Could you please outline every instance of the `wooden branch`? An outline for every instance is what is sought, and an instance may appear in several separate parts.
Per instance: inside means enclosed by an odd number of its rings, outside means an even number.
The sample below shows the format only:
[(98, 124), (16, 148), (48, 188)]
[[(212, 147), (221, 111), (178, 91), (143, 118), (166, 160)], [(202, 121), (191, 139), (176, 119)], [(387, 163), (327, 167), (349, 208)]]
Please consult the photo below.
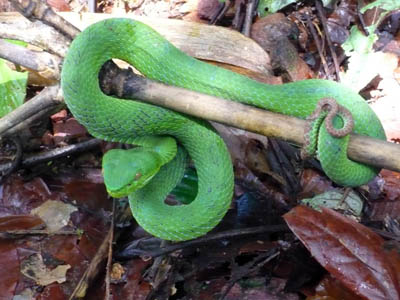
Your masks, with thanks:
[[(111, 92), (122, 98), (136, 99), (200, 118), (210, 120), (264, 135), (289, 141), (300, 145), (304, 145), (304, 133), (306, 121), (296, 118), (263, 110), (236, 102), (215, 97), (176, 87), (168, 86), (136, 75), (132, 73), (123, 81), (116, 79), (111, 84)], [(400, 171), (400, 145), (364, 136), (352, 134), (349, 145), (348, 154), (351, 159), (377, 167)]]
[(27, 18), (31, 20), (39, 19), (43, 21), (48, 24), (51, 24), (54, 28), (63, 33), (67, 36), (72, 39), (79, 33), (79, 30), (70, 23), (63, 18), (57, 14), (47, 5), (46, 1), (38, 0), (11, 0), (12, 3), (17, 10)]
[(62, 34), (53, 28), (45, 24), (38, 20), (35, 20), (31, 22), (25, 18), (20, 13), (14, 12), (4, 12), (0, 14), (0, 37), (2, 38), (18, 40), (26, 42), (31, 45), (36, 46), (50, 53), (55, 54), (60, 57), (64, 57), (67, 52), (71, 39)]
[[(24, 168), (29, 167), (50, 161), (77, 153), (88, 151), (101, 145), (102, 140), (95, 139), (92, 139), (70, 145), (36, 153), (25, 156), (23, 158), (20, 165), (18, 165), (18, 168)], [(0, 164), (0, 172), (4, 172), (12, 167), (12, 162), (8, 162)]]
[(41, 119), (45, 113), (47, 115), (55, 112), (55, 110), (58, 110), (65, 105), (61, 94), (59, 85), (47, 87), (39, 94), (24, 104), (0, 119), (0, 137), (11, 134), (15, 134), (15, 127), (18, 127), (19, 131), (23, 125), (28, 126), (35, 120)]
[(62, 60), (54, 55), (52, 55), (46, 52), (33, 51), (23, 47), (7, 42), (3, 40), (0, 40), (0, 57), (22, 66), (37, 72), (43, 77), (48, 79), (57, 81), (60, 80), (61, 66)]

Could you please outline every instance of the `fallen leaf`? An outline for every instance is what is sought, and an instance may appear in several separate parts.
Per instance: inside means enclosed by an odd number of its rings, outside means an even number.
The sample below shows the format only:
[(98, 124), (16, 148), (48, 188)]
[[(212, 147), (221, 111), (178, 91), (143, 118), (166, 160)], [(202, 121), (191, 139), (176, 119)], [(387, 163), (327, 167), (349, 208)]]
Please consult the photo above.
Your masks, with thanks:
[(322, 300), (320, 299), (329, 300), (341, 299), (352, 300), (358, 300), (361, 298), (357, 295), (356, 295), (350, 291), (339, 281), (333, 277), (328, 274), (323, 278), (315, 288), (315, 295), (307, 298), (307, 300)]
[(310, 206), (314, 209), (318, 210), (322, 207), (327, 207), (333, 209), (346, 211), (346, 212), (355, 216), (360, 216), (362, 211), (363, 206), (363, 202), (357, 194), (352, 190), (343, 200), (344, 192), (337, 190), (331, 190), (315, 196), (312, 198), (302, 199), (302, 204)]
[(368, 217), (373, 221), (383, 221), (388, 215), (396, 219), (400, 214), (400, 173), (384, 169), (380, 174), (383, 182), (379, 198), (374, 201), (370, 201), (369, 212)]
[(23, 230), (41, 227), (43, 225), (43, 221), (39, 217), (27, 215), (12, 215), (14, 216), (10, 216), (0, 217), (0, 232), (15, 230)]
[(19, 266), (19, 262), (18, 255), (15, 243), (12, 241), (4, 240), (0, 240), (0, 279), (0, 283), (1, 299), (12, 299), (18, 282), (20, 278)]
[[(398, 254), (394, 251), (388, 251), (383, 246), (383, 239), (366, 227), (330, 209), (322, 208), (322, 213), (304, 206), (298, 206), (283, 216), (290, 228), (308, 249), (318, 262), (349, 289), (359, 296), (374, 300), (383, 299), (400, 299), (400, 293), (399, 276), (391, 259), (400, 260)], [(388, 256), (392, 256), (389, 260)]]
[(40, 206), (32, 210), (31, 214), (39, 217), (46, 222), (47, 228), (50, 232), (56, 232), (68, 224), (71, 214), (78, 210), (75, 206), (58, 201), (52, 201), (48, 200)]
[(21, 262), (21, 273), (27, 277), (35, 281), (39, 285), (46, 286), (54, 282), (62, 283), (66, 281), (66, 274), (67, 270), (72, 267), (69, 265), (60, 265), (55, 268), (51, 270), (44, 264), (43, 259), (41, 254), (37, 253), (30, 256), (28, 258)]

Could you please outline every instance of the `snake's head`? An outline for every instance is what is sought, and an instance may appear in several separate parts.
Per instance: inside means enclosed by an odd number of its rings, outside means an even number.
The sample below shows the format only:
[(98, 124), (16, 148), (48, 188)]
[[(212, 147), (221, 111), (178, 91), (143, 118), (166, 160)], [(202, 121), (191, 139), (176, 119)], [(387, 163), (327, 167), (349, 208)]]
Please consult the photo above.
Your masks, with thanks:
[(161, 161), (158, 154), (152, 151), (145, 150), (142, 148), (135, 148), (127, 150), (114, 149), (107, 152), (103, 157), (102, 167), (105, 185), (108, 193), (113, 197), (118, 198), (126, 196), (145, 186), (157, 173), (161, 166)]

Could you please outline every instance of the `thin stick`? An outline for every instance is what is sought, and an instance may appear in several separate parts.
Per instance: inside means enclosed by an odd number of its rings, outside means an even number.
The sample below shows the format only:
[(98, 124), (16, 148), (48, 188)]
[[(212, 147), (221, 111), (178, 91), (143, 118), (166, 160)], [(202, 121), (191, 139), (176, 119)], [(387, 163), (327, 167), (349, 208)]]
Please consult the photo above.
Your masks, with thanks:
[(44, 77), (55, 81), (60, 79), (60, 73), (61, 59), (54, 55), (44, 52), (33, 51), (17, 45), (7, 42), (3, 40), (0, 40), (0, 57), (27, 68), (33, 70), (37, 72)]
[[(80, 152), (87, 151), (100, 145), (103, 141), (96, 139), (92, 139), (75, 144), (69, 145), (64, 147), (58, 148), (28, 156), (22, 160), (20, 167), (27, 167), (54, 160), (61, 157), (65, 157), (65, 156)], [(12, 163), (10, 162), (8, 163), (0, 164), (0, 172), (3, 172), (8, 169), (12, 167)]]
[(52, 27), (37, 20), (31, 22), (16, 12), (14, 13), (4, 13), (0, 13), (0, 37), (8, 39), (20, 40), (36, 46), (50, 53), (55, 54), (59, 57), (63, 57), (66, 55), (71, 39), (67, 37)]
[(111, 294), (111, 280), (112, 258), (113, 251), (112, 250), (113, 246), (114, 232), (114, 223), (115, 215), (116, 199), (113, 199), (112, 214), (111, 222), (110, 227), (111, 236), (110, 237), (108, 247), (108, 251), (106, 269), (105, 283), (106, 287), (105, 295), (104, 299), (106, 300), (110, 300)]
[(75, 27), (63, 18), (55, 13), (52, 9), (48, 6), (46, 1), (38, 0), (11, 0), (12, 3), (17, 10), (27, 18), (31, 20), (35, 19), (39, 19), (43, 21), (48, 24), (51, 24), (54, 28), (68, 36), (69, 38), (73, 39), (80, 31)]
[(0, 119), (0, 137), (4, 136), (7, 131), (23, 122), (27, 119), (39, 113), (44, 109), (48, 109), (50, 107), (56, 107), (63, 104), (63, 100), (62, 96), (60, 92), (60, 87), (57, 85), (48, 87), (43, 90), (36, 96), (29, 101), (25, 103), (8, 114)]
[(328, 33), (328, 29), (326, 23), (326, 18), (323, 12), (322, 6), (320, 2), (318, 0), (315, 2), (318, 13), (319, 16), (324, 29), (326, 39), (332, 56), (333, 63), (334, 63), (336, 78), (337, 81), (340, 82), (340, 78), (339, 73), (340, 72), (339, 67), (337, 56), (333, 46), (332, 42)]
[(257, 0), (250, 0), (247, 4), (243, 27), (242, 32), (244, 35), (249, 37), (250, 35), (251, 27), (253, 19), (255, 8), (256, 10), (256, 4)]
[(307, 25), (315, 41), (316, 46), (325, 72), (326, 76), (329, 76), (329, 69), (324, 56), (323, 50), (321, 46), (320, 39), (319, 39), (313, 24), (309, 15), (308, 14), (306, 15), (307, 21)]
[(135, 256), (141, 256), (156, 257), (179, 250), (190, 247), (195, 247), (199, 245), (222, 239), (228, 239), (257, 234), (269, 233), (278, 232), (289, 232), (289, 228), (285, 225), (266, 225), (264, 226), (252, 227), (240, 229), (229, 230), (212, 234), (208, 234), (197, 239), (178, 243), (171, 244), (163, 248), (158, 247), (153, 250), (149, 250), (133, 249), (129, 251), (129, 257), (125, 254), (117, 257), (124, 259), (131, 258)]
[(13, 136), (15, 137), (10, 137), (9, 140), (11, 142), (15, 145), (16, 151), (15, 157), (12, 162), (9, 163), (9, 168), (5, 170), (0, 172), (1, 174), (2, 172), (0, 179), (0, 184), (4, 183), (5, 179), (10, 175), (16, 170), (18, 169), (20, 164), (22, 160), (22, 156), (23, 150), (20, 139), (19, 140), (18, 136)]

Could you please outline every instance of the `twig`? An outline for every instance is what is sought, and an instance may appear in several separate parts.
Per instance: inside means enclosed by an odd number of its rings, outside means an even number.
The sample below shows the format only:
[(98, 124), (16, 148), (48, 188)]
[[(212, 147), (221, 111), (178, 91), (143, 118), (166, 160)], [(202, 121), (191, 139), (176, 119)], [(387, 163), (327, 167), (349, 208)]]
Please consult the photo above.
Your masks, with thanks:
[(115, 213), (116, 201), (117, 200), (113, 199), (112, 214), (110, 228), (111, 233), (110, 240), (108, 247), (107, 263), (106, 267), (105, 286), (106, 284), (105, 295), (105, 300), (110, 300), (111, 292), (110, 283), (111, 285), (110, 278), (111, 276), (112, 252), (114, 233), (114, 225)]
[(31, 229), (27, 230), (14, 230), (0, 231), (0, 237), (4, 238), (8, 238), (23, 237), (27, 235), (79, 235), (79, 232), (75, 230), (61, 230), (53, 232), (50, 232), (50, 231), (46, 229), (42, 230), (38, 229)]
[(316, 32), (313, 24), (309, 15), (307, 13), (306, 15), (306, 19), (308, 28), (309, 28), (312, 35), (315, 41), (316, 46), (323, 65), (323, 66), (326, 76), (329, 76), (329, 69), (326, 61), (324, 55), (321, 45), (320, 40)]
[(209, 23), (213, 25), (215, 24), (223, 18), (225, 14), (233, 3), (232, 0), (225, 0), (225, 2), (219, 2), (219, 6), (217, 11), (215, 13), (211, 18)]
[(64, 57), (66, 55), (71, 39), (62, 34), (53, 28), (37, 20), (31, 22), (17, 13), (1, 13), (0, 32), (0, 37), (3, 38), (24, 41), (30, 44), (38, 47), (50, 53), (55, 54), (60, 57)]
[(235, 3), (235, 12), (234, 17), (232, 21), (232, 28), (238, 31), (240, 31), (241, 26), (243, 22), (244, 17), (243, 16), (243, 9), (245, 0), (241, 0), (239, 1), (234, 1)]
[(339, 202), (339, 207), (342, 206), (346, 199), (349, 195), (352, 190), (353, 189), (348, 187), (346, 188), (345, 189), (340, 201)]
[(284, 225), (266, 225), (268, 226), (251, 227), (249, 228), (230, 230), (204, 236), (197, 239), (178, 243), (169, 245), (164, 248), (159, 248), (152, 250), (143, 250), (135, 248), (131, 249), (125, 249), (123, 255), (122, 253), (116, 254), (117, 258), (122, 259), (129, 259), (135, 256), (143, 256), (156, 257), (170, 253), (179, 250), (190, 247), (195, 247), (199, 245), (213, 241), (225, 239), (237, 238), (237, 237), (250, 235), (285, 231), (289, 232), (288, 226)]
[(20, 46), (9, 43), (3, 40), (0, 40), (0, 57), (27, 68), (33, 70), (37, 72), (42, 76), (49, 79), (56, 81), (60, 79), (61, 59), (56, 56), (50, 54), (46, 52), (33, 51)]
[(386, 239), (390, 239), (395, 241), (399, 243), (400, 241), (400, 237), (391, 232), (389, 232), (385, 230), (378, 229), (373, 227), (369, 227), (370, 229), (381, 236)]
[(368, 26), (367, 25), (365, 22), (363, 14), (360, 11), (360, 2), (358, 2), (357, 9), (357, 15), (358, 15), (361, 26), (360, 28), (362, 32), (363, 32), (365, 36), (369, 36), (369, 33), (367, 29)]
[(337, 81), (340, 82), (340, 78), (339, 73), (340, 73), (338, 61), (337, 56), (330, 38), (328, 29), (326, 23), (326, 18), (323, 11), (321, 3), (317, 0), (315, 3), (318, 13), (319, 16), (324, 29), (325, 35), (332, 57), (335, 69), (335, 76)]
[(298, 178), (294, 174), (296, 173), (292, 165), (287, 157), (284, 152), (280, 148), (280, 144), (278, 139), (278, 141), (274, 139), (269, 139), (269, 144), (271, 147), (272, 152), (275, 156), (275, 157), (278, 162), (277, 164), (271, 165), (274, 171), (278, 171), (278, 174), (282, 175), (286, 182), (283, 186), (286, 195), (288, 195), (292, 197), (298, 193), (301, 189), (300, 183)]
[(238, 267), (236, 272), (232, 271), (232, 277), (223, 292), (219, 299), (224, 300), (229, 292), (232, 288), (236, 282), (261, 268), (264, 265), (268, 262), (277, 257), (280, 253), (277, 248), (273, 248), (266, 253), (258, 256), (258, 257), (242, 266)]
[(107, 256), (109, 243), (112, 243), (112, 236), (113, 228), (111, 228), (106, 235), (103, 240), (103, 241), (95, 255), (90, 262), (89, 266), (87, 268), (76, 286), (72, 294), (70, 295), (69, 300), (73, 300), (76, 297), (82, 298), (85, 296), (87, 289), (90, 285), (90, 284), (98, 274), (99, 265), (104, 259)]
[(58, 85), (55, 86), (47, 87), (39, 94), (23, 105), (17, 108), (2, 118), (0, 120), (0, 137), (4, 136), (8, 130), (21, 123), (27, 119), (33, 117), (34, 115), (37, 120), (36, 115), (43, 110), (51, 108), (58, 107), (63, 104), (63, 99), (59, 91), (60, 89)]
[[(337, 60), (337, 64), (340, 66), (343, 61), (347, 58), (345, 54), (346, 53), (340, 53), (342, 54), (338, 54), (340, 55), (336, 57)], [(336, 68), (335, 64), (329, 66), (330, 73), (336, 72)], [(340, 70), (339, 71), (340, 73)]]
[[(152, 266), (147, 270), (143, 276), (144, 279), (152, 285), (152, 291), (147, 295), (146, 299), (167, 299), (171, 294), (171, 288), (175, 282), (175, 275), (177, 270), (176, 265), (176, 261), (172, 256), (162, 255), (155, 258)], [(160, 245), (160, 248), (167, 246), (170, 242), (163, 240)]]
[[(151, 267), (145, 272), (144, 277), (148, 279), (148, 281), (153, 283), (153, 287), (156, 286), (154, 283), (156, 276), (157, 270), (159, 269), (160, 265), (165, 257), (165, 255), (161, 255), (157, 257), (156, 256), (153, 263)], [(164, 248), (169, 245), (169, 242), (165, 240), (161, 240), (160, 247), (160, 248)]]
[[(0, 135), (1, 138), (6, 137), (13, 136), (18, 134), (23, 130), (30, 127), (34, 123), (39, 120), (42, 120), (52, 115), (60, 110), (64, 107), (64, 103), (62, 102), (58, 105), (50, 105), (44, 108), (35, 114), (28, 116), (28, 118), (22, 121), (11, 128), (4, 133)], [(21, 110), (18, 110), (23, 114), (24, 110), (21, 106)], [(0, 120), (0, 124), (4, 124), (1, 118)], [(18, 114), (15, 116), (18, 117)]]
[(246, 7), (246, 12), (243, 25), (242, 32), (245, 36), (250, 36), (251, 27), (254, 15), (254, 13), (256, 9), (256, 2), (259, 0), (249, 0)]
[(63, 18), (55, 13), (47, 4), (45, 1), (37, 0), (11, 0), (12, 3), (17, 10), (27, 18), (31, 20), (34, 19), (39, 19), (49, 24), (72, 39), (81, 31), (68, 22)]
[(9, 140), (15, 145), (16, 149), (15, 157), (12, 162), (9, 163), (9, 167), (4, 170), (5, 171), (0, 171), (1, 175), (0, 180), (0, 184), (2, 184), (6, 178), (16, 170), (17, 170), (22, 160), (22, 151), (23, 151), (21, 143), (18, 137), (16, 136), (14, 137), (10, 137)]
[[(75, 153), (87, 151), (91, 149), (100, 145), (103, 141), (96, 139), (90, 139), (90, 140), (67, 146), (31, 155), (23, 159), (19, 167), (28, 167), (42, 163), (54, 160), (58, 158), (70, 155)], [(12, 163), (8, 163), (0, 164), (0, 173), (10, 168)]]

